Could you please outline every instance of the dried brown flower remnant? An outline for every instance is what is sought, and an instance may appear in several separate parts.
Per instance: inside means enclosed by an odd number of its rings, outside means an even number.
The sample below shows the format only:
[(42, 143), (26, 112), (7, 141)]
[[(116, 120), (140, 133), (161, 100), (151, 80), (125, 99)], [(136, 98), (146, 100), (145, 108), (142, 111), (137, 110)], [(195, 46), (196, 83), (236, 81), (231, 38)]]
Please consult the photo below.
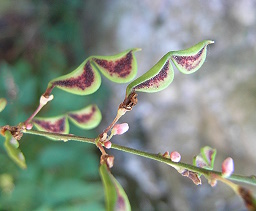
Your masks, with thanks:
[(125, 99), (119, 106), (119, 108), (123, 108), (129, 111), (133, 109), (132, 108), (136, 105), (138, 101), (137, 97), (137, 93), (134, 92), (132, 93), (126, 98)]
[(106, 154), (104, 155), (102, 155), (100, 159), (100, 163), (102, 166), (105, 162), (106, 163), (108, 168), (112, 168), (114, 164), (114, 156)]
[(8, 131), (10, 131), (11, 135), (17, 140), (20, 140), (23, 135), (22, 131), (21, 133), (22, 127), (20, 126), (14, 126), (6, 125), (2, 127), (1, 130), (1, 135), (4, 136), (5, 136), (5, 132)]
[(187, 177), (192, 180), (195, 185), (199, 185), (203, 184), (201, 182), (201, 180), (198, 174), (194, 172), (187, 170), (185, 170), (181, 172), (181, 175)]

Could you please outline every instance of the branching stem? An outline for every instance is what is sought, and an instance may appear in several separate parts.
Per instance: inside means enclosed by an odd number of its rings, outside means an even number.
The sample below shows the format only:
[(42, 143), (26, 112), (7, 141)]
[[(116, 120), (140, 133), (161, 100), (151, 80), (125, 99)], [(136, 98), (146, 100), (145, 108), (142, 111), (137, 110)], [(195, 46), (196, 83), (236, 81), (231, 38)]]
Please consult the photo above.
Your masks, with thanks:
[[(176, 169), (181, 168), (204, 175), (205, 177), (209, 177), (213, 174), (221, 176), (221, 172), (205, 169), (201, 168), (188, 164), (180, 162), (177, 163), (172, 161), (169, 159), (157, 154), (150, 153), (135, 149), (115, 144), (112, 144), (112, 149), (116, 149), (117, 150), (122, 151), (136, 155), (154, 160), (164, 163), (173, 167)], [(24, 130), (23, 133), (31, 134), (46, 137), (52, 138), (56, 140), (65, 141), (71, 140), (90, 143), (94, 145), (97, 138), (88, 138), (77, 136), (70, 134), (63, 134), (44, 132), (40, 131), (28, 130)], [(256, 186), (256, 177), (254, 176), (244, 176), (233, 174), (227, 179)]]

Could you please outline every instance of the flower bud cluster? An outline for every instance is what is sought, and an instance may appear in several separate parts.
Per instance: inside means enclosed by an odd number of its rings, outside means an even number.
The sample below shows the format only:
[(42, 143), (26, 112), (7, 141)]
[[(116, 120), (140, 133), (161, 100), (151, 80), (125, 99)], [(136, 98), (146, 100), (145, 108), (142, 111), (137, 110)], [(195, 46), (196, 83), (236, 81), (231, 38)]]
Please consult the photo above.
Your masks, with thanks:
[(104, 142), (103, 143), (105, 148), (110, 149), (112, 145), (112, 142), (111, 144), (110, 139), (115, 135), (121, 135), (128, 131), (129, 127), (130, 126), (126, 123), (121, 123), (123, 124), (117, 124), (112, 128), (110, 136), (107, 136), (107, 133), (102, 134), (104, 135), (103, 140)]

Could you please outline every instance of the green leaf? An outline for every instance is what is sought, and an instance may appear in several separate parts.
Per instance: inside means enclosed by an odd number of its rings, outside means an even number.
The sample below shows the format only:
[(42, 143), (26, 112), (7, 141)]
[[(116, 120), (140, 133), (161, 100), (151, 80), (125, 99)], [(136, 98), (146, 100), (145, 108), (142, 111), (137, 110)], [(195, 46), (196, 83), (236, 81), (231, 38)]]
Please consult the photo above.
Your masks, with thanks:
[(100, 166), (100, 170), (101, 178), (103, 182), (105, 190), (106, 202), (106, 210), (109, 211), (118, 210), (127, 211), (131, 210), (130, 204), (127, 196), (125, 192), (122, 187), (110, 172), (108, 169), (106, 164), (103, 164)]
[(149, 92), (157, 92), (162, 90), (169, 86), (171, 82), (172, 82), (174, 77), (174, 73), (173, 68), (170, 62), (170, 53), (168, 53), (160, 59), (151, 69), (141, 76), (128, 85), (126, 91), (126, 96), (127, 96), (134, 91)]
[(68, 113), (68, 118), (77, 126), (83, 129), (92, 129), (98, 126), (101, 121), (102, 117), (101, 113), (99, 109), (96, 105), (90, 105), (80, 110), (74, 111)]
[(0, 112), (2, 112), (6, 106), (7, 104), (7, 100), (4, 98), (0, 98)]
[[(88, 211), (103, 211), (105, 210), (103, 205), (98, 202), (93, 201), (93, 202), (75, 203), (70, 205), (62, 206), (58, 206), (57, 208), (51, 209), (49, 207), (48, 211), (52, 210), (57, 211)], [(42, 209), (42, 211), (48, 210), (46, 209)], [(38, 209), (37, 211), (39, 211)]]
[(69, 127), (68, 120), (66, 116), (61, 115), (61, 116), (52, 117), (48, 118), (39, 118), (41, 117), (35, 118), (33, 119), (33, 123), (38, 130), (43, 131), (56, 133), (67, 134), (69, 133)]
[(194, 158), (193, 163), (195, 166), (211, 170), (213, 170), (215, 158), (217, 153), (216, 149), (214, 149), (208, 146), (204, 146), (206, 147), (201, 148), (201, 153)]
[(20, 167), (24, 169), (26, 168), (26, 164), (24, 155), (23, 154), (19, 148), (19, 144), (17, 140), (11, 135), (10, 131), (5, 131), (5, 138), (4, 146), (6, 150), (9, 157)]
[(97, 91), (101, 84), (101, 77), (98, 71), (94, 70), (90, 62), (90, 59), (88, 58), (75, 70), (72, 72), (66, 75), (57, 78), (50, 81), (48, 85), (48, 89), (51, 88), (57, 87), (63, 90), (74, 94), (81, 95), (88, 95), (93, 93)]
[(185, 50), (175, 51), (170, 52), (171, 54), (171, 58), (178, 70), (185, 74), (189, 74), (194, 72), (198, 70), (203, 64), (206, 58), (207, 49), (207, 45), (214, 43), (214, 41), (209, 40), (205, 40)]
[(92, 64), (93, 70), (96, 66), (96, 69), (101, 71), (105, 77), (106, 77), (110, 80), (117, 83), (126, 83), (130, 81), (136, 76), (137, 72), (137, 62), (133, 52), (135, 52), (139, 50), (141, 50), (137, 48), (133, 48), (135, 49), (130, 49), (118, 54), (110, 56), (93, 56), (91, 60), (93, 65)]

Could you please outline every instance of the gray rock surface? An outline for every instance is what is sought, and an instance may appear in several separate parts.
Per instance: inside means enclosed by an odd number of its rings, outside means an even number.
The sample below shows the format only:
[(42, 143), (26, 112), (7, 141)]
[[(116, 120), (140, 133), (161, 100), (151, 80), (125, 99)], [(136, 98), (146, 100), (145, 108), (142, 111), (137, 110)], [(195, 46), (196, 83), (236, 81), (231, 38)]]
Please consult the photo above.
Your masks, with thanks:
[[(208, 145), (218, 150), (215, 168), (220, 171), (222, 161), (229, 156), (233, 157), (235, 164), (235, 172), (239, 174), (250, 175), (255, 173), (256, 156), (255, 151), (256, 147), (255, 136), (256, 114), (255, 110), (256, 100), (256, 64), (255, 60), (256, 50), (256, 4), (253, 0), (239, 1), (222, 1), (218, 0), (210, 1), (156, 1), (142, 0), (140, 1), (110, 1), (104, 6), (103, 13), (104, 19), (99, 24), (102, 34), (102, 39), (96, 48), (102, 52), (116, 52), (133, 47), (142, 47), (142, 51), (137, 53), (138, 63), (138, 75), (142, 74), (152, 66), (168, 51), (187, 48), (204, 39), (215, 39), (215, 44), (210, 46), (206, 62), (197, 73), (190, 75), (184, 75), (175, 70), (175, 78), (172, 84), (165, 90), (155, 94), (139, 94), (139, 104), (126, 116), (121, 121), (130, 123), (130, 132), (115, 141), (123, 144), (153, 152), (162, 152), (176, 150), (182, 154), (182, 161), (191, 163), (193, 156), (199, 153), (200, 148)], [(137, 183), (140, 191), (134, 188), (128, 194), (142, 197), (132, 204), (139, 210), (245, 210), (243, 203), (226, 185), (219, 184), (212, 189), (203, 179), (203, 185), (196, 187), (187, 179), (182, 177), (169, 167), (162, 164), (132, 156), (118, 153), (118, 160), (114, 169), (121, 168), (127, 171), (126, 176)], [(114, 98), (110, 106), (118, 105), (122, 101), (124, 93), (115, 93), (123, 86), (113, 85)], [(114, 117), (114, 112), (108, 115), (110, 119)], [(106, 42), (105, 38), (111, 38)], [(125, 185), (129, 186), (128, 180)]]

